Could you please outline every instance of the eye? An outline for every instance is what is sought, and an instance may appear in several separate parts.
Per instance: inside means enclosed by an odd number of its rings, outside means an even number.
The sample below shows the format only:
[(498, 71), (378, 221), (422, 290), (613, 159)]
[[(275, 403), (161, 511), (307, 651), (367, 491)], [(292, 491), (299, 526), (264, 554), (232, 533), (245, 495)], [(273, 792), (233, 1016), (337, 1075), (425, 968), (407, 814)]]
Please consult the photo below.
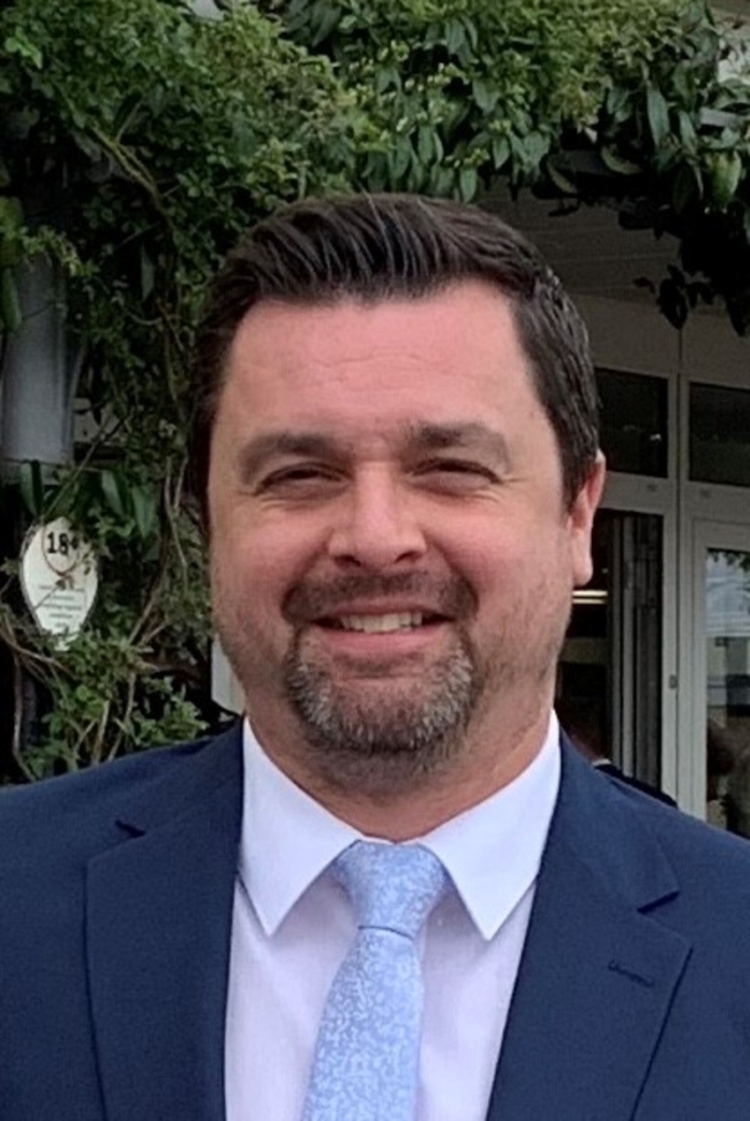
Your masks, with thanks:
[(260, 480), (257, 489), (258, 493), (288, 493), (293, 495), (302, 494), (322, 489), (329, 489), (340, 480), (339, 474), (329, 466), (312, 463), (292, 465), (272, 471)]
[(485, 464), (475, 461), (450, 458), (443, 458), (422, 463), (416, 473), (429, 484), (435, 484), (446, 489), (469, 489), (498, 481), (496, 473)]

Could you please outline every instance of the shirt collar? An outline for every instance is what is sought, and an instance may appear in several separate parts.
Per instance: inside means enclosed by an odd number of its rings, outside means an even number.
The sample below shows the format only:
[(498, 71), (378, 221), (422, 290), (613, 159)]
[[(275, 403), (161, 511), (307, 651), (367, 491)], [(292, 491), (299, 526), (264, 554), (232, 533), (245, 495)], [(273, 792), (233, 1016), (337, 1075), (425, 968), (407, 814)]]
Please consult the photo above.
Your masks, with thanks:
[(522, 773), (514, 780), (477, 805), (444, 823), (422, 839), (422, 843), (437, 855), (449, 873), (466, 908), (483, 937), (488, 940), (492, 938), (536, 880), (559, 790), (561, 767), (558, 722), (553, 712), (542, 748)]
[[(529, 766), (508, 786), (419, 839), (440, 858), (476, 927), (485, 939), (491, 939), (536, 879), (559, 788), (560, 776), (559, 726), (553, 713), (543, 746)], [(272, 936), (301, 895), (344, 849), (363, 835), (333, 815), (293, 783), (265, 754), (245, 719), (243, 731), (244, 776), (243, 815), (239, 871), (265, 934)]]
[(360, 836), (353, 828), (333, 815), (289, 779), (266, 755), (253, 734), (249, 721), (245, 719), (243, 728), (244, 796), (239, 872), (266, 935), (273, 934), (301, 895), (337, 856)]

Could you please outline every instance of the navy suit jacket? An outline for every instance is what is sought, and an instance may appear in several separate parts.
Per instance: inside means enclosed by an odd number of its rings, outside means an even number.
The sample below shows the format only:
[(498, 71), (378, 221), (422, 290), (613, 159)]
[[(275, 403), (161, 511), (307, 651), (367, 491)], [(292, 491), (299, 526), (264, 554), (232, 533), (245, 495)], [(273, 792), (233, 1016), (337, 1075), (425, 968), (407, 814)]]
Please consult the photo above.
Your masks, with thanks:
[[(224, 1024), (233, 896), (241, 818), (241, 746), (236, 727), (218, 738), (135, 756), (76, 776), (0, 793), (0, 1119), (4, 1121), (224, 1121)], [(719, 833), (599, 775), (566, 746), (560, 795), (549, 835), (489, 1110), (488, 1121), (747, 1121), (750, 1116), (750, 844)]]

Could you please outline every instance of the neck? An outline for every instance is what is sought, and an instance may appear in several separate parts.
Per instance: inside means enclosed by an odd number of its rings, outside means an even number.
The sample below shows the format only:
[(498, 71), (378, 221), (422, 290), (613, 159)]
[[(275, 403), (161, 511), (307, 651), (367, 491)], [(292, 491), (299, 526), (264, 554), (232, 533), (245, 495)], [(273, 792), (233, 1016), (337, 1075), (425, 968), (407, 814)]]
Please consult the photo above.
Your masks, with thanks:
[[(549, 725), (549, 709), (543, 709), (532, 720), (504, 726), (504, 732), (490, 737), (468, 736), (456, 757), (440, 771), (415, 777), (408, 783), (400, 782), (391, 789), (344, 789), (314, 763), (309, 750), (292, 753), (288, 749), (289, 740), (267, 734), (254, 718), (253, 729), (265, 752), (286, 776), (332, 814), (366, 836), (401, 842), (421, 837), (481, 802), (509, 784), (528, 767), (543, 746)], [(279, 743), (285, 744), (285, 750), (279, 750)]]

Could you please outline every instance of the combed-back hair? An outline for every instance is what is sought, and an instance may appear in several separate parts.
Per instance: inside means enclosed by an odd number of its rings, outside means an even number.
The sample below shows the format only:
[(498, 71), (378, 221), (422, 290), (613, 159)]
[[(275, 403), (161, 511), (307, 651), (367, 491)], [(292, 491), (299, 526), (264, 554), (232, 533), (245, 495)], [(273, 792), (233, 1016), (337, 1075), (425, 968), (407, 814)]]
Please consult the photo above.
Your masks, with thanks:
[(421, 299), (462, 281), (479, 280), (496, 287), (509, 301), (538, 397), (554, 430), (560, 454), (565, 499), (570, 504), (591, 471), (598, 449), (598, 411), (596, 387), (587, 331), (581, 317), (553, 271), (525, 237), (493, 213), (456, 202), (403, 194), (359, 194), (304, 200), (287, 207), (253, 227), (228, 256), (210, 287), (196, 335), (192, 365), (196, 408), (190, 447), (190, 480), (204, 511), (211, 435), (229, 350), (241, 320), (254, 305), (269, 299), (300, 305), (329, 305), (348, 298), (370, 303), (394, 299)]

